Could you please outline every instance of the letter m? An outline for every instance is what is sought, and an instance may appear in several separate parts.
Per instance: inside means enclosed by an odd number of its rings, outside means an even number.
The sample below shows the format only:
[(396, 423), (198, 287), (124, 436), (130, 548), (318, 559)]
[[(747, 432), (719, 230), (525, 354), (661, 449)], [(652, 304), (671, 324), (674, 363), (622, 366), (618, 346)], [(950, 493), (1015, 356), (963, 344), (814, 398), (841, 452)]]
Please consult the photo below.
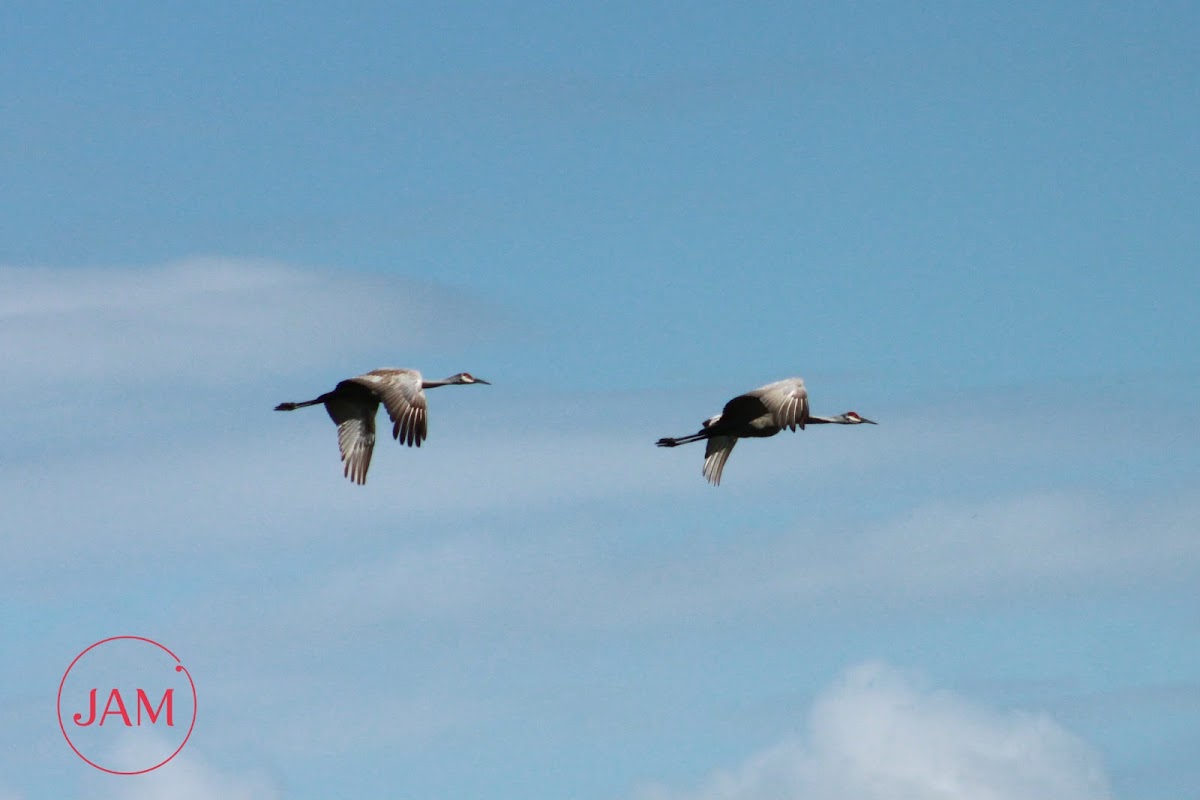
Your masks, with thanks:
[(139, 688), (137, 692), (137, 725), (141, 725), (142, 710), (144, 706), (151, 725), (155, 724), (165, 705), (166, 709), (166, 726), (173, 726), (173, 688), (167, 688), (157, 708), (152, 709), (148, 698), (143, 689)]

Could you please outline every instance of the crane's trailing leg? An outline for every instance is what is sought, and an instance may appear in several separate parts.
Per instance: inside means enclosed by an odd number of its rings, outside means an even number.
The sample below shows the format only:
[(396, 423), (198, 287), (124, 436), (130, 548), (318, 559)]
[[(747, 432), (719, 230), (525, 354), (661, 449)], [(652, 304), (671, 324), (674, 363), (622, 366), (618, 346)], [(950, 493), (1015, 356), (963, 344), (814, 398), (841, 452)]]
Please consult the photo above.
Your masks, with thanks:
[(673, 437), (665, 437), (658, 440), (656, 444), (660, 447), (673, 447), (684, 444), (702, 440), (709, 437), (709, 431), (702, 431), (689, 436), (675, 438)]
[(322, 397), (309, 401), (296, 403), (294, 402), (285, 402), (276, 406), (274, 410), (279, 411), (289, 411), (304, 407), (320, 404), (324, 402), (327, 398), (324, 394)]

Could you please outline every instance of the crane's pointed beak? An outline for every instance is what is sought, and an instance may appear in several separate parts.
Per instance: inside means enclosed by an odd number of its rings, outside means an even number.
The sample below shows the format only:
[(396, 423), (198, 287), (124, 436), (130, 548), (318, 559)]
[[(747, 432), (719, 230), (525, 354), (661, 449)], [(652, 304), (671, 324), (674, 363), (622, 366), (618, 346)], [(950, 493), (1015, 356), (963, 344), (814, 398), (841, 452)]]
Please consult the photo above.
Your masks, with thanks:
[(482, 384), (491, 385), (491, 382), (483, 379), (475, 378), (473, 383), (478, 383)]
[(860, 419), (862, 423), (877, 425), (878, 423), (876, 422), (860, 416), (859, 419)]

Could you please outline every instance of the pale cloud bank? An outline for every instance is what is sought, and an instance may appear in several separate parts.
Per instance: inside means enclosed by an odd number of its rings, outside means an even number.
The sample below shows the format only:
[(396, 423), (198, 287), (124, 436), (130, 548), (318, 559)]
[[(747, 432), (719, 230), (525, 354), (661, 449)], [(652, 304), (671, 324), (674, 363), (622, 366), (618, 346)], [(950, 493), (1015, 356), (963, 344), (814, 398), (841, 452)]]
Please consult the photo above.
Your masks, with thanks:
[(455, 337), (469, 337), (497, 318), (478, 298), (435, 285), (408, 279), (350, 271), (309, 269), (271, 261), (223, 258), (193, 258), (158, 265), (135, 267), (53, 269), (11, 266), (0, 267), (0, 340), (10, 374), (26, 380), (163, 381), (183, 376), (205, 381), (257, 371), (279, 374), (342, 358), (352, 365), (377, 348), (393, 352)]
[[(194, 745), (189, 744), (173, 759), (154, 771), (135, 776), (88, 775), (95, 787), (94, 797), (121, 800), (238, 800), (278, 800), (283, 796), (275, 781), (258, 771), (237, 771), (215, 767), (200, 755)], [(156, 760), (156, 747), (130, 740), (114, 752), (114, 761), (120, 769), (139, 769)]]
[(461, 622), (491, 620), (497, 616), (532, 617), (554, 626), (616, 628), (655, 626), (685, 619), (739, 619), (837, 604), (840, 608), (910, 608), (931, 602), (986, 602), (1101, 586), (1156, 584), (1187, 581), (1200, 563), (1200, 544), (1193, 533), (1200, 525), (1200, 501), (1185, 495), (1161, 506), (1121, 509), (1086, 494), (1039, 492), (975, 503), (928, 503), (880, 525), (851, 530), (801, 528), (751, 540), (732, 535), (718, 548), (697, 548), (674, 554), (667, 564), (652, 556), (616, 556), (599, 540), (560, 533), (553, 538), (512, 539), (481, 534), (401, 546), (389, 556), (342, 568), (295, 602), (307, 625), (319, 619), (399, 620), (407, 617)]
[(954, 693), (924, 688), (884, 663), (865, 663), (849, 670), (814, 702), (804, 735), (792, 736), (752, 756), (736, 767), (717, 771), (692, 790), (677, 790), (662, 786), (646, 786), (636, 793), (637, 800), (956, 800), (1029, 800), (1034, 797), (1061, 800), (1105, 800), (1112, 797), (1101, 760), (1090, 746), (1042, 713), (993, 710)]

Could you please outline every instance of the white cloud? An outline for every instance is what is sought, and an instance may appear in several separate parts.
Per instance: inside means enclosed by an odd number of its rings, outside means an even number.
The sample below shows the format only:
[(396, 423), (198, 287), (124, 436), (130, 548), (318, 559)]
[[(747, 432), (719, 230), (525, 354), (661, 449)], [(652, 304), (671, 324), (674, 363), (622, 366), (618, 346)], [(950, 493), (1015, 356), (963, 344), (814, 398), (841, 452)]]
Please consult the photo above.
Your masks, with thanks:
[(737, 767), (716, 772), (693, 791), (679, 791), (661, 786), (646, 787), (637, 793), (639, 800), (792, 800), (1028, 800), (1033, 797), (1060, 800), (1101, 800), (1112, 797), (1101, 761), (1093, 749), (1044, 714), (990, 709), (953, 693), (922, 688), (885, 664), (869, 663), (854, 667), (818, 698), (810, 714), (805, 735), (791, 737), (751, 757)]
[(394, 352), (426, 345), (432, 340), (471, 336), (496, 320), (480, 301), (466, 294), (412, 280), (346, 271), (314, 270), (261, 260), (195, 258), (141, 268), (63, 269), (0, 267), (0, 282), (6, 289), (0, 300), (0, 348), (4, 348), (9, 375), (37, 381), (100, 381), (117, 379), (160, 388), (167, 380), (244, 380), (246, 375), (288, 373), (338, 358), (357, 365), (367, 352)]
[(1200, 563), (1200, 544), (1193, 533), (1200, 527), (1200, 502), (1187, 496), (1155, 508), (1119, 509), (1090, 496), (1064, 493), (1032, 493), (978, 503), (930, 503), (891, 521), (856, 530), (831, 529), (828, 525), (745, 538), (732, 535), (718, 546), (674, 550), (668, 560), (634, 547), (622, 554), (600, 539), (555, 528), (541, 536), (503, 537), (481, 531), (430, 542), (406, 542), (389, 553), (343, 567), (291, 603), (306, 625), (321, 618), (487, 620), (533, 616), (547, 624), (566, 627), (626, 628), (672, 624), (682, 619), (752, 619), (764, 614), (836, 606), (848, 610), (866, 605), (893, 610), (934, 602), (989, 602), (1091, 586), (1144, 585), (1188, 580)]
[[(94, 796), (122, 800), (211, 800), (218, 797), (224, 800), (277, 800), (283, 794), (274, 780), (255, 770), (240, 772), (216, 768), (198, 755), (194, 746), (189, 743), (176, 757), (156, 770), (136, 776), (89, 776), (97, 785)], [(157, 759), (154, 748), (131, 740), (114, 754), (114, 762), (126, 769), (142, 768)]]
[[(743, 464), (747, 487), (708, 487), (699, 475), (700, 450), (681, 458), (652, 446), (658, 404), (629, 401), (613, 416), (611, 399), (570, 396), (533, 420), (522, 412), (536, 398), (493, 387), (440, 390), (427, 446), (417, 451), (380, 439), (367, 487), (352, 486), (341, 477), (334, 428), (319, 408), (293, 414), (273, 413), (271, 404), (304, 395), (278, 391), (207, 426), (189, 420), (134, 442), (81, 448), (77, 435), (37, 455), (48, 469), (32, 469), (23, 460), (0, 466), (0, 495), (23, 500), (10, 506), (9, 560), (0, 573), (35, 594), (47, 583), (38, 576), (69, 549), (104, 560), (117, 543), (185, 557), (221, 556), (233, 540), (270, 554), (347, 538), (361, 541), (362, 561), (339, 560), (321, 585), (285, 588), (320, 599), (329, 612), (469, 619), (519, 611), (565, 626), (651, 626), (684, 617), (738, 618), (778, 609), (805, 609), (816, 600), (836, 599), (839, 608), (867, 602), (892, 608), (942, 599), (997, 599), (1080, 586), (1145, 585), (1189, 576), (1200, 564), (1200, 496), (1055, 490), (999, 491), (985, 500), (948, 500), (941, 482), (888, 505), (889, 516), (858, 510), (856, 475), (868, 472), (875, 483), (901, 467), (931, 483), (948, 471), (994, 470), (992, 448), (981, 464), (978, 430), (959, 417), (943, 421), (961, 443), (922, 450), (921, 439), (887, 429), (818, 430), (748, 445)], [(568, 531), (548, 517), (526, 525), (528, 514), (570, 504), (618, 499), (691, 510), (682, 519), (699, 535), (674, 539), (668, 556), (640, 545), (612, 547), (626, 535), (585, 529)], [(791, 490), (778, 478), (759, 486), (754, 475), (783, 460), (820, 462), (830, 485)], [(1010, 449), (1026, 454), (1032, 437), (1055, 449), (1047, 433), (1005, 432)], [(641, 539), (658, 537), (654, 524), (633, 511), (619, 523), (638, 526)], [(529, 534), (514, 538), (505, 531), (517, 518)], [(439, 531), (432, 541), (416, 531)], [(469, 528), (447, 523), (470, 518)], [(580, 433), (577, 416), (590, 421)]]
[(875, 596), (935, 597), (994, 596), (1066, 585), (1156, 582), (1181, 577), (1200, 563), (1200, 543), (1192, 533), (1200, 523), (1200, 499), (1189, 495), (1169, 498), (1155, 497), (1134, 507), (1084, 492), (1034, 491), (981, 501), (929, 501), (893, 520), (862, 532), (839, 531), (829, 543), (814, 542), (805, 561), (794, 551), (786, 561), (801, 568), (779, 578), (793, 591), (830, 589), (865, 593)]

